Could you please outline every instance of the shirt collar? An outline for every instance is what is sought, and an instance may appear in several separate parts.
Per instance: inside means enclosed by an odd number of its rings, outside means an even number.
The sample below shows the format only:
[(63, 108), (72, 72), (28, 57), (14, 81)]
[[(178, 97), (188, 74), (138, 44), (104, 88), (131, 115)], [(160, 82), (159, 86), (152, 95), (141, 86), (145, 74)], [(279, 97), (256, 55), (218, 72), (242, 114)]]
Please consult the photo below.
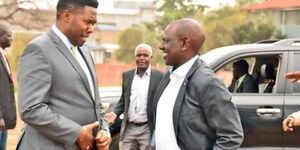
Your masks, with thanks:
[(0, 52), (3, 56), (7, 53), (6, 52), (1, 46), (0, 48)]
[(65, 35), (59, 30), (55, 24), (53, 24), (52, 27), (52, 29), (56, 35), (60, 38), (68, 49), (71, 50), (71, 48), (73, 45)]
[(169, 71), (170, 73), (175, 75), (181, 78), (185, 77), (190, 69), (194, 63), (199, 57), (197, 54), (196, 56), (195, 56), (191, 59), (172, 72), (171, 72), (173, 68), (174, 67), (170, 67)]
[[(147, 76), (151, 74), (151, 66), (149, 65), (146, 71), (143, 76), (147, 75), (145, 76)], [(135, 75), (137, 75), (137, 67), (135, 70)]]
[(242, 82), (247, 74), (245, 74), (239, 78), (238, 81), (238, 88), (239, 86)]

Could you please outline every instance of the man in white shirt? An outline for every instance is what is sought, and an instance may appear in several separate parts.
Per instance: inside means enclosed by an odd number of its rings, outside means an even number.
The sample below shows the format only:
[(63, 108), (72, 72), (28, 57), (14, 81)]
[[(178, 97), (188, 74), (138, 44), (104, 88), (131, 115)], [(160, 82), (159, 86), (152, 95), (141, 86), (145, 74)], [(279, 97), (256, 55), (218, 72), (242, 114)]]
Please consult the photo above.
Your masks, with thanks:
[(16, 110), (15, 103), (14, 90), (14, 86), (11, 75), (11, 71), (8, 62), (7, 58), (5, 56), (6, 52), (5, 49), (9, 47), (10, 47), (12, 40), (12, 33), (10, 29), (6, 26), (2, 25), (0, 25), (0, 150), (6, 150), (7, 134), (7, 130), (15, 128), (16, 122)]
[(21, 119), (25, 122), (24, 127), (21, 133), (18, 144), (16, 149), (25, 150), (43, 149), (68, 150), (90, 150), (97, 147), (100, 150), (108, 150), (111, 139), (109, 131), (109, 126), (104, 116), (104, 112), (101, 108), (100, 97), (97, 87), (97, 82), (96, 73), (92, 57), (88, 50), (80, 48), (86, 41), (90, 34), (93, 33), (93, 27), (97, 22), (97, 8), (99, 3), (95, 0), (58, 0), (57, 7), (55, 24), (50, 28), (48, 32), (39, 36), (30, 42), (26, 47), (20, 59), (18, 79), (19, 85), (19, 98), (18, 107)]
[(122, 76), (123, 80), (122, 87), (122, 95), (118, 103), (113, 112), (109, 113), (105, 115), (110, 123), (114, 123), (117, 117), (119, 117), (123, 112), (124, 118), (122, 122), (120, 140), (120, 149), (125, 150), (146, 150), (150, 149), (150, 142), (151, 136), (153, 132), (153, 119), (152, 102), (154, 94), (156, 90), (157, 86), (162, 78), (163, 74), (159, 71), (152, 68), (149, 64), (151, 60), (152, 56), (152, 48), (147, 44), (139, 44), (135, 49), (135, 59), (137, 68), (124, 72)]
[(154, 110), (155, 127), (155, 131), (153, 139), (151, 143), (156, 145), (156, 150), (181, 150), (179, 149), (189, 150), (200, 149), (198, 150), (224, 149), (233, 150), (238, 149), (242, 142), (243, 138), (243, 133), (239, 115), (235, 106), (231, 101), (231, 95), (223, 83), (207, 65), (198, 56), (199, 51), (205, 39), (205, 34), (197, 21), (192, 19), (182, 19), (175, 21), (168, 25), (164, 32), (162, 42), (159, 48), (162, 50), (164, 59), (166, 64), (172, 66), (162, 80), (154, 97), (154, 102), (153, 106)]

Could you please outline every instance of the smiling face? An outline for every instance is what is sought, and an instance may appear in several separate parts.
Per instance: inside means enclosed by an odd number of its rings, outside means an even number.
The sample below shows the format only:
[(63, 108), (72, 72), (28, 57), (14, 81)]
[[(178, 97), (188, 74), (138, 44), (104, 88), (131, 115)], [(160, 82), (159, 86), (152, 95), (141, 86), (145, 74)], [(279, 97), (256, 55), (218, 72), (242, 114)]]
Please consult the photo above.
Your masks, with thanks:
[(160, 50), (162, 50), (164, 59), (166, 64), (169, 65), (176, 67), (176, 68), (183, 64), (182, 59), (181, 60), (183, 53), (181, 50), (182, 48), (182, 41), (176, 34), (176, 29), (175, 25), (171, 25), (167, 27), (163, 35), (162, 41), (159, 47)]
[(149, 68), (149, 65), (151, 58), (150, 52), (145, 48), (142, 47), (140, 48), (136, 51), (136, 55), (135, 57), (136, 63), (138, 70), (145, 70), (143, 71), (147, 70), (148, 66)]
[(85, 7), (81, 7), (80, 10), (76, 10), (72, 11), (73, 12), (67, 11), (65, 14), (65, 33), (68, 38), (72, 44), (78, 46), (82, 46), (86, 41), (89, 36), (93, 31), (93, 27), (94, 25), (97, 21), (97, 15), (96, 8), (95, 8), (88, 6), (83, 6)]

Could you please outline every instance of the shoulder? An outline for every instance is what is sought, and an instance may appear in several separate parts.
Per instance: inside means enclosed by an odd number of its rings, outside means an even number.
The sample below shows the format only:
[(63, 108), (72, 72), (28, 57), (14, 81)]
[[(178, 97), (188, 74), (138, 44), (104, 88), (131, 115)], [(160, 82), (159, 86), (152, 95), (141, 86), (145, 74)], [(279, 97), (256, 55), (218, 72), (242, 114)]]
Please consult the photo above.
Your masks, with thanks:
[(163, 76), (164, 74), (164, 73), (158, 70), (157, 69), (151, 68), (151, 73), (156, 75), (159, 76)]
[(132, 76), (134, 74), (135, 70), (136, 69), (132, 69), (127, 71), (126, 71), (122, 73), (122, 76), (125, 77)]

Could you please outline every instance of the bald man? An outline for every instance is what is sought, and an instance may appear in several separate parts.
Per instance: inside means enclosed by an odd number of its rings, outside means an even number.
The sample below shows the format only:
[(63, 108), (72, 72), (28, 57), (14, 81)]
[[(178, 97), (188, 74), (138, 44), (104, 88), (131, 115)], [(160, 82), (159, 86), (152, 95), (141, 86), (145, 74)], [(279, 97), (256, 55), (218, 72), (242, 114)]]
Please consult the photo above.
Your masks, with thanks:
[(243, 132), (239, 115), (236, 107), (231, 101), (231, 95), (223, 83), (207, 65), (206, 63), (199, 59), (198, 53), (205, 39), (205, 34), (198, 22), (192, 19), (182, 19), (175, 21), (168, 25), (164, 32), (162, 41), (159, 48), (162, 50), (164, 59), (166, 64), (171, 66), (169, 71), (165, 75), (160, 84), (154, 97), (154, 107), (155, 131), (152, 145), (156, 144), (156, 150), (211, 150), (223, 149), (233, 150), (239, 148), (243, 140)]
[(159, 71), (154, 69), (149, 65), (152, 57), (152, 49), (150, 45), (143, 43), (138, 45), (135, 49), (135, 54), (136, 68), (123, 73), (122, 77), (123, 81), (122, 86), (122, 94), (120, 99), (117, 105), (114, 109), (114, 111), (105, 115), (110, 123), (113, 123), (123, 112), (124, 118), (122, 122), (120, 140), (120, 150), (150, 150), (150, 142), (151, 136), (153, 132), (153, 114), (152, 107), (153, 97), (157, 87), (164, 74)]

